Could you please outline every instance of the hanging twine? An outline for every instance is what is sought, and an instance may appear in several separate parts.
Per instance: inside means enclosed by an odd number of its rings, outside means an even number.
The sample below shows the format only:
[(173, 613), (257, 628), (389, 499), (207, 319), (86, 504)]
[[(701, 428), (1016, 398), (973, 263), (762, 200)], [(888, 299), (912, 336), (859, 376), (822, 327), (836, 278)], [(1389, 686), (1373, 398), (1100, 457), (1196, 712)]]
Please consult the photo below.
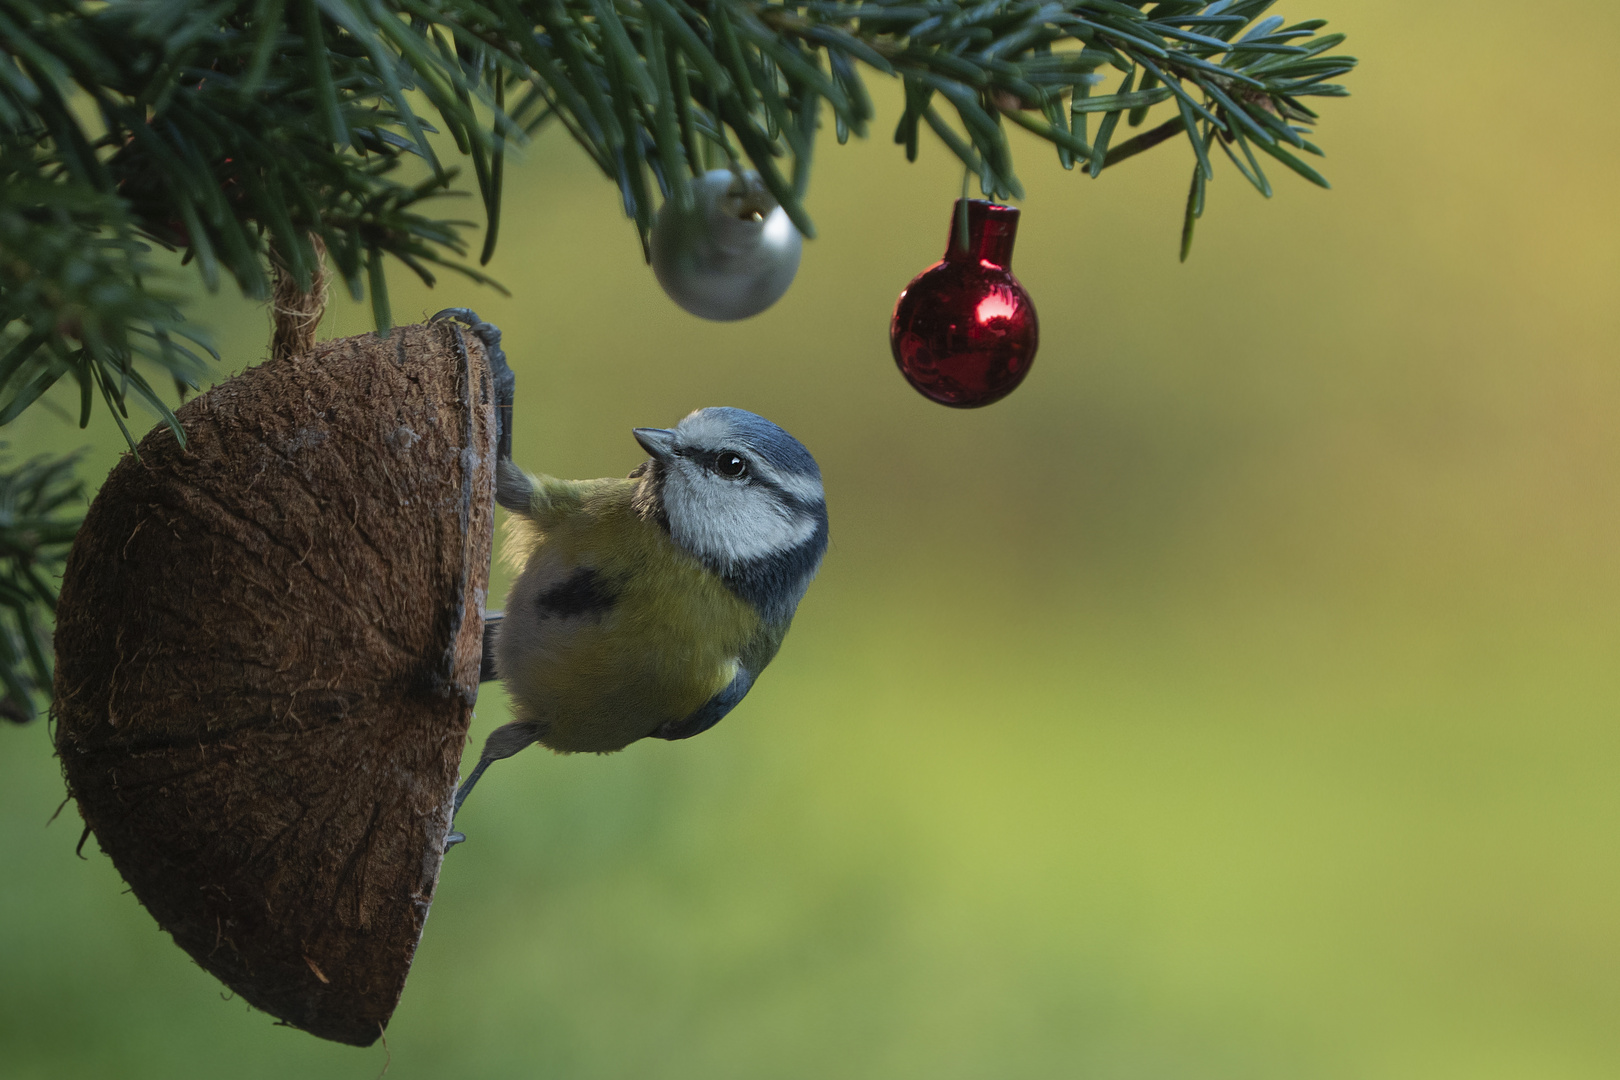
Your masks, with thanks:
[(296, 278), (272, 244), (270, 255), (274, 284), (271, 303), (273, 328), (270, 358), (279, 360), (308, 352), (314, 345), (317, 330), (326, 306), (328, 291), (328, 276), (325, 264), (326, 247), (318, 234), (311, 233), (309, 239), (316, 258), (308, 292), (300, 291)]

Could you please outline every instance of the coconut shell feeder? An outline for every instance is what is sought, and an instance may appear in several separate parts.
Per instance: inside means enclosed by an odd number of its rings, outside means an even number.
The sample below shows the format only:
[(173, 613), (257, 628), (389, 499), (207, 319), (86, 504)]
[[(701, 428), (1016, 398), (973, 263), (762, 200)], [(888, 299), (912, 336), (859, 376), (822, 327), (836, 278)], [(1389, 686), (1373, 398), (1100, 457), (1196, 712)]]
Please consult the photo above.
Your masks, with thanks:
[(480, 680), (498, 448), (509, 453), (510, 374), (496, 349), (449, 321), (332, 341), (249, 369), (177, 410), (187, 443), (159, 427), (115, 467), (89, 510), (64, 571), (57, 623), (56, 741), (67, 782), (87, 826), (141, 902), (196, 962), (251, 1004), (316, 1036), (365, 1047), (378, 1039), (398, 1002), (437, 885), (462, 751)]

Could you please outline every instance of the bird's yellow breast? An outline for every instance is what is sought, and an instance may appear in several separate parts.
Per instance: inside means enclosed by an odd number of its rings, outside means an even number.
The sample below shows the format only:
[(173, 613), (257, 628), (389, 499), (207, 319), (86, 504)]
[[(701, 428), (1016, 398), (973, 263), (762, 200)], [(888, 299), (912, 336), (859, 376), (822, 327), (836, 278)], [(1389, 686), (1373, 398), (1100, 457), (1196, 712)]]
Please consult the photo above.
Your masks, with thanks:
[(537, 477), (532, 513), (515, 519), (508, 550), (525, 564), (507, 600), (506, 615), (495, 641), (497, 664), (519, 717), (542, 725), (541, 742), (559, 751), (613, 751), (697, 710), (736, 677), (741, 655), (760, 631), (758, 615), (697, 560), (672, 542), (667, 531), (634, 508), (634, 480), (563, 481)]

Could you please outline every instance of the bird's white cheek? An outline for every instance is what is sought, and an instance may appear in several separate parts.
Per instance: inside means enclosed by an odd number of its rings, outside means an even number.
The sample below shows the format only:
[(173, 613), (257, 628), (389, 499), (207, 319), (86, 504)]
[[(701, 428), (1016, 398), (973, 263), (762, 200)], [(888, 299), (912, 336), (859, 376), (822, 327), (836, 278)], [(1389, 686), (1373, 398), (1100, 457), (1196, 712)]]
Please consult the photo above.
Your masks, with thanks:
[(817, 522), (803, 515), (789, 515), (763, 490), (713, 484), (693, 484), (674, 498), (665, 497), (672, 537), (685, 548), (701, 556), (728, 562), (748, 561), (785, 551), (811, 538)]

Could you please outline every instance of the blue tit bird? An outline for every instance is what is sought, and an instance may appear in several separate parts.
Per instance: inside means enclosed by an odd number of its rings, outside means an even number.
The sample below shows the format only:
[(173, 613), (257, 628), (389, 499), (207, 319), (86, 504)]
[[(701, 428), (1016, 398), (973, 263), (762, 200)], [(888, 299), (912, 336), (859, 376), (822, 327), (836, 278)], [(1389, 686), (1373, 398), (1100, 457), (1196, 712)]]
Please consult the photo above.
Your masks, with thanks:
[(525, 474), (506, 457), (497, 464), (497, 501), (514, 514), (505, 555), (522, 566), (492, 640), (494, 672), (509, 690), (516, 719), (491, 733), (474, 770), (455, 795), (459, 808), (488, 765), (537, 742), (559, 752), (614, 752), (641, 738), (685, 739), (711, 728), (741, 701), (777, 652), (828, 545), (828, 517), (819, 467), (804, 446), (776, 424), (741, 408), (714, 407), (695, 410), (672, 429), (638, 428), (632, 435), (651, 457), (623, 479), (569, 480)]

